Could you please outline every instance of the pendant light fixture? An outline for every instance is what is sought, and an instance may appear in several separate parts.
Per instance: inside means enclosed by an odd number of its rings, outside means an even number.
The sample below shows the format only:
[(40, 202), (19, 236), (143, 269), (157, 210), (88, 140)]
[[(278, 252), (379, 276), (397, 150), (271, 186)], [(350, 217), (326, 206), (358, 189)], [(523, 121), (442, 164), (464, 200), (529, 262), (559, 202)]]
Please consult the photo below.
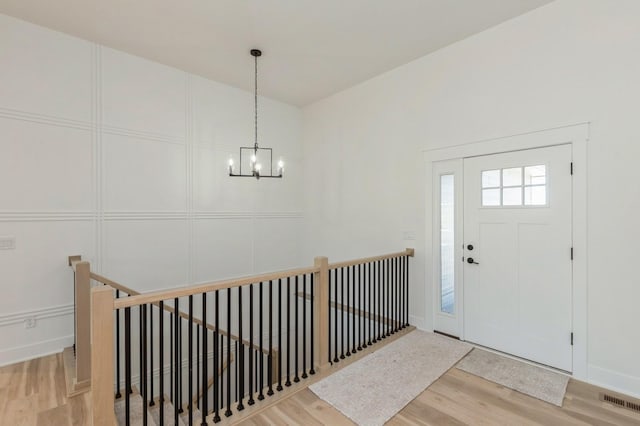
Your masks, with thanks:
[[(239, 173), (234, 173), (234, 165), (233, 158), (229, 158), (229, 164), (228, 169), (230, 177), (253, 177), (257, 179), (264, 178), (283, 178), (284, 163), (279, 159), (277, 174), (273, 175), (273, 157), (271, 148), (260, 148), (258, 145), (258, 132), (257, 128), (258, 118), (258, 97), (257, 93), (258, 73), (257, 60), (263, 53), (257, 49), (253, 49), (249, 52), (254, 58), (255, 65), (254, 94), (254, 145), (251, 147), (240, 147), (239, 164)], [(263, 169), (262, 160), (268, 161), (268, 174)], [(249, 168), (249, 171), (243, 171), (243, 164)]]

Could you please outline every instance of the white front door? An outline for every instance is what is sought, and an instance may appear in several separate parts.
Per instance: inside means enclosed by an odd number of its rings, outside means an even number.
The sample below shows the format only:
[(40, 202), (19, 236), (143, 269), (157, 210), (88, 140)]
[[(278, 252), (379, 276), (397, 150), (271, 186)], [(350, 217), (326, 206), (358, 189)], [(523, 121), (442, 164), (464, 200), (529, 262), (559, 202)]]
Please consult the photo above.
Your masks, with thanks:
[(571, 161), (571, 144), (526, 150), (464, 159), (464, 339), (475, 343), (567, 371), (572, 371), (571, 321), (572, 315), (572, 267), (571, 263), (572, 229), (571, 224), (572, 188), (570, 167)]

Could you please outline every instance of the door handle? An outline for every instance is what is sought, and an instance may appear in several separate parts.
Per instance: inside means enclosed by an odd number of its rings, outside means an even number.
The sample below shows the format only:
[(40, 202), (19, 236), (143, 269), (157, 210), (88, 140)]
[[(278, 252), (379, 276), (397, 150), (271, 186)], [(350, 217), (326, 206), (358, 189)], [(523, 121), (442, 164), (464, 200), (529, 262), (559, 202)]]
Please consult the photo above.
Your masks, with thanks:
[(474, 261), (475, 260), (471, 257), (467, 258), (467, 263), (471, 264), (475, 264), (479, 265), (479, 263)]

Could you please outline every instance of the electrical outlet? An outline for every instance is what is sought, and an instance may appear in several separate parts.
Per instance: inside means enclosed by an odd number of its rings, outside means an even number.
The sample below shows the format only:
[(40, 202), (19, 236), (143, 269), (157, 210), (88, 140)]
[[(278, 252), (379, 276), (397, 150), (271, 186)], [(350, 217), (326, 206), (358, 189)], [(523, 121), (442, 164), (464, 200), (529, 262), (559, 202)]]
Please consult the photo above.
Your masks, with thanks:
[(416, 238), (416, 236), (415, 231), (404, 231), (403, 234), (403, 239), (406, 240), (415, 240)]
[(29, 329), (37, 327), (36, 326), (36, 319), (33, 317), (29, 317), (24, 320), (24, 325), (25, 329)]
[(0, 250), (11, 250), (15, 249), (15, 237), (9, 236), (0, 236)]

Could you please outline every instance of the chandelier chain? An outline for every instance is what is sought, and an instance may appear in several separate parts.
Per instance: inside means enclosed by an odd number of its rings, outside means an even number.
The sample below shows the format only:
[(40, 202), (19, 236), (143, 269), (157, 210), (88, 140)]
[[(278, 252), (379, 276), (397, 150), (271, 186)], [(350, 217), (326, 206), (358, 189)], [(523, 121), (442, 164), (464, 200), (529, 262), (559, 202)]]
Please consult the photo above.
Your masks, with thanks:
[(254, 56), (255, 64), (255, 72), (254, 77), (255, 75), (254, 86), (254, 119), (255, 137), (254, 150), (257, 155), (258, 143), (258, 114), (257, 97), (258, 73), (257, 60), (257, 56)]

